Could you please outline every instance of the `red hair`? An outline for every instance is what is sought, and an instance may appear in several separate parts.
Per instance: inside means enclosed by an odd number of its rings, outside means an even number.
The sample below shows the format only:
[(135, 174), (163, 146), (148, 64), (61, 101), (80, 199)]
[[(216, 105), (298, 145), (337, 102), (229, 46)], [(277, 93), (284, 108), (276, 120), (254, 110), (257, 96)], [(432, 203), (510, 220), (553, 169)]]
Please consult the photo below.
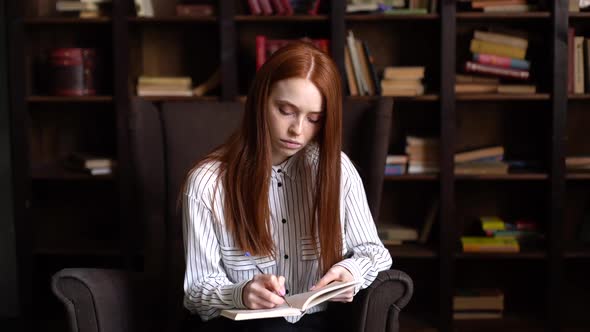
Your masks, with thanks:
[(269, 186), (272, 169), (270, 133), (267, 107), (271, 89), (276, 82), (291, 78), (300, 78), (309, 79), (322, 94), (324, 115), (320, 130), (315, 138), (319, 147), (319, 163), (315, 186), (313, 231), (314, 239), (318, 234), (321, 248), (320, 255), (321, 269), (325, 272), (334, 264), (342, 259), (342, 242), (340, 218), (340, 203), (342, 100), (342, 90), (339, 71), (330, 57), (312, 45), (304, 42), (294, 42), (276, 51), (258, 71), (248, 94), (241, 126), (228, 141), (201, 162), (216, 160), (221, 162), (221, 184), (224, 190), (224, 209), (225, 221), (228, 229), (240, 248), (255, 255), (274, 255), (274, 247), (270, 227)]

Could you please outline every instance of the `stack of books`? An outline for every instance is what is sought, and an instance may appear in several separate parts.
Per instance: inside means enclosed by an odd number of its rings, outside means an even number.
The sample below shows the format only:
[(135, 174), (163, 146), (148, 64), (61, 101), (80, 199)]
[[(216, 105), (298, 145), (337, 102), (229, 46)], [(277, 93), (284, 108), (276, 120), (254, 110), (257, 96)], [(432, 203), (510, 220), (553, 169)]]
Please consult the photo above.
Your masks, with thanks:
[(138, 78), (137, 91), (138, 96), (193, 96), (192, 85), (192, 80), (190, 77), (182, 76), (149, 76), (143, 75)]
[(350, 96), (370, 96), (379, 95), (381, 91), (378, 84), (378, 80), (373, 58), (366, 42), (355, 37), (353, 31), (348, 31), (345, 48), (345, 68), (347, 79), (346, 80)]
[(590, 156), (579, 156), (575, 157), (571, 156), (573, 157), (566, 157), (566, 161), (565, 162), (566, 166), (566, 170), (569, 172), (578, 173), (590, 173)]
[(377, 225), (377, 229), (378, 235), (384, 245), (400, 245), (407, 242), (417, 241), (419, 236), (417, 229), (399, 224), (385, 224), (381, 223)]
[(537, 1), (523, 0), (457, 0), (459, 3), (470, 4), (472, 10), (478, 11), (482, 11), (487, 13), (506, 12), (526, 12), (533, 11), (538, 9)]
[(423, 95), (425, 91), (425, 87), (422, 81), (423, 81), (425, 74), (425, 67), (421, 66), (389, 66), (384, 69), (383, 78), (381, 81), (381, 90), (383, 96), (416, 96)]
[(512, 222), (506, 222), (498, 216), (479, 216), (479, 228), (478, 235), (470, 236), (465, 236), (461, 238), (464, 252), (483, 252), (494, 253), (519, 252), (521, 248), (538, 246), (545, 236), (539, 231), (538, 224), (533, 220), (525, 218), (515, 220)]
[(406, 141), (406, 146), (405, 151), (408, 156), (408, 166), (407, 173), (412, 174), (437, 173), (439, 172), (439, 142), (438, 138), (428, 137), (407, 136)]
[(73, 14), (81, 18), (92, 18), (104, 16), (108, 16), (110, 14), (111, 4), (111, 0), (77, 0), (79, 1), (71, 0), (60, 0), (55, 3), (57, 12), (63, 14), (68, 15)]
[(468, 319), (495, 319), (502, 318), (504, 309), (504, 293), (498, 289), (458, 289), (453, 297), (453, 319), (459, 320)]
[(372, 12), (397, 15), (425, 14), (429, 12), (434, 13), (436, 11), (438, 0), (347, 0), (346, 12), (349, 13)]
[(99, 156), (93, 154), (81, 152), (73, 152), (65, 159), (65, 167), (72, 170), (76, 171), (80, 171), (94, 176), (103, 175), (108, 175), (113, 173), (113, 170), (116, 165), (116, 163), (113, 159)]
[(408, 160), (408, 155), (388, 155), (386, 158), (385, 175), (402, 175), (406, 173), (407, 166)]
[(517, 241), (521, 247), (533, 246), (539, 243), (539, 241), (543, 239), (543, 235), (539, 231), (537, 223), (530, 219), (518, 219), (511, 223), (503, 221), (502, 219), (497, 216), (482, 216), (480, 219), (482, 230), (487, 237), (496, 238), (513, 239)]
[(590, 39), (580, 35), (576, 35), (576, 28), (570, 27), (568, 31), (568, 94), (582, 94), (590, 92)]
[(317, 15), (319, 10), (321, 1), (319, 0), (247, 0), (248, 6), (251, 14), (256, 15)]
[(455, 174), (471, 175), (494, 174), (507, 174), (508, 172), (509, 165), (503, 162), (504, 154), (504, 148), (501, 146), (492, 146), (456, 153), (454, 157), (455, 165)]
[[(457, 80), (455, 87), (456, 93), (515, 93), (519, 94), (536, 92), (536, 86), (531, 84), (526, 84), (530, 77), (530, 72), (531, 62), (525, 59), (528, 46), (528, 39), (518, 36), (514, 32), (512, 34), (479, 30), (475, 30), (473, 37), (470, 43), (470, 50), (472, 54), (472, 59), (465, 62), (465, 71), (472, 74), (495, 78), (497, 80), (480, 80), (472, 79), (472, 83), (465, 79)], [(510, 80), (509, 84), (500, 83), (500, 79), (505, 80)], [(512, 83), (515, 81), (522, 81), (518, 84)]]

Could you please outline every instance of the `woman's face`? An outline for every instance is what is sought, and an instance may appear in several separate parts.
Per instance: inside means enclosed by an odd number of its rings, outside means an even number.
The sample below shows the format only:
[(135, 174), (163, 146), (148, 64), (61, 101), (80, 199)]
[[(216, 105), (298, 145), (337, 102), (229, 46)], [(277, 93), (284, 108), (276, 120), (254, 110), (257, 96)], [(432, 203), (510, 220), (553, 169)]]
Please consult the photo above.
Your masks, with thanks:
[(272, 150), (272, 161), (273, 165), (279, 164), (305, 147), (315, 136), (321, 127), (321, 123), (323, 118), (322, 95), (314, 84), (309, 80), (298, 78), (291, 78), (276, 82), (271, 89), (270, 97), (268, 102), (269, 122)]

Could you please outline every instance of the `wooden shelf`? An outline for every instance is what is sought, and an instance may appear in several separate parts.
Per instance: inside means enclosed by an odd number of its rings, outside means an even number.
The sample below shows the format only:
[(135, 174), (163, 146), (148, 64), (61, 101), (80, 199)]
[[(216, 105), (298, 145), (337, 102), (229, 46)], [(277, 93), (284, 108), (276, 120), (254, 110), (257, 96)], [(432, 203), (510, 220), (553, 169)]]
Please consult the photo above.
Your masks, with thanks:
[(23, 23), (26, 25), (57, 25), (80, 24), (108, 24), (112, 22), (112, 19), (109, 17), (85, 18), (71, 17), (28, 17), (23, 19)]
[(590, 173), (569, 173), (567, 174), (566, 175), (566, 180), (590, 180)]
[(569, 12), (569, 19), (586, 19), (590, 18), (590, 12)]
[(218, 101), (220, 97), (216, 96), (193, 96), (189, 97), (175, 96), (137, 96), (135, 97), (141, 98), (148, 101), (158, 102), (173, 101)]
[(113, 101), (113, 96), (86, 96), (74, 97), (52, 96), (30, 96), (26, 99), (28, 103), (108, 103)]
[(569, 259), (584, 258), (590, 258), (590, 245), (584, 245), (580, 243), (575, 243), (577, 244), (567, 246), (564, 250), (564, 257)]
[(489, 331), (511, 331), (515, 330), (522, 331), (542, 331), (544, 327), (544, 322), (534, 316), (530, 313), (516, 314), (518, 313), (505, 313), (503, 318), (497, 319), (475, 320), (454, 320), (454, 324), (457, 332), (478, 331), (486, 332)]
[(416, 244), (404, 244), (402, 245), (386, 245), (391, 254), (395, 258), (434, 258), (438, 256), (436, 251), (428, 247)]
[(539, 20), (548, 19), (552, 16), (550, 12), (542, 11), (537, 12), (513, 13), (506, 12), (504, 13), (494, 13), (472, 12), (459, 12), (455, 15), (459, 21), (464, 20)]
[(299, 22), (329, 22), (329, 15), (299, 15), (283, 16), (275, 15), (267, 16), (245, 15), (238, 15), (233, 17), (236, 22), (251, 22), (270, 23)]
[(346, 15), (345, 18), (346, 21), (357, 22), (363, 22), (386, 21), (436, 21), (440, 19), (440, 14), (420, 14), (404, 15), (374, 14), (352, 14), (350, 15)]
[(568, 94), (568, 99), (571, 100), (590, 100), (590, 94)]
[(438, 174), (406, 174), (402, 175), (386, 175), (384, 179), (384, 180), (388, 182), (409, 181), (435, 181), (439, 179), (439, 178)]
[(98, 181), (112, 181), (114, 178), (113, 174), (105, 175), (95, 175), (95, 176), (79, 171), (69, 170), (56, 163), (52, 164), (47, 164), (43, 165), (33, 166), (31, 172), (31, 178), (34, 180), (56, 180), (75, 181), (79, 180)]
[(550, 94), (541, 93), (533, 94), (502, 94), (495, 93), (491, 94), (456, 94), (456, 100), (459, 101), (520, 101), (518, 100), (527, 101), (550, 100)]
[(543, 180), (547, 180), (549, 176), (545, 173), (518, 173), (514, 174), (492, 175), (470, 175), (456, 174), (455, 176), (456, 180), (465, 180), (488, 181), (494, 181), (498, 180), (507, 181), (528, 181)]
[(216, 16), (196, 17), (175, 16), (153, 17), (137, 17), (133, 16), (127, 18), (127, 21), (131, 23), (142, 24), (154, 24), (177, 23), (213, 23), (218, 22), (218, 18)]
[(376, 100), (382, 98), (393, 98), (397, 102), (422, 102), (439, 101), (439, 94), (424, 94), (426, 95), (416, 96), (377, 96), (346, 96), (346, 98), (353, 100)]
[(471, 253), (457, 252), (454, 254), (455, 258), (460, 259), (474, 259), (478, 260), (493, 259), (545, 259), (547, 256), (545, 251), (537, 250), (522, 250), (521, 252), (515, 253)]

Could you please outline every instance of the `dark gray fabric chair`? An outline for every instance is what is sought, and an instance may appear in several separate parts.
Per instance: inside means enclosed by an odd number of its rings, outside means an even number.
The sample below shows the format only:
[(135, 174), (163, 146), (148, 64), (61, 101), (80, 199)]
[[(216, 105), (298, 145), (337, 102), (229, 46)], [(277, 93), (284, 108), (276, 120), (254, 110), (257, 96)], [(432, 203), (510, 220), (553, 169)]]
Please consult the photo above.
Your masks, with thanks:
[[(223, 142), (238, 125), (241, 119), (243, 106), (239, 103), (221, 102), (165, 102), (157, 107), (152, 103), (135, 98), (129, 122), (131, 145), (137, 181), (138, 216), (143, 232), (133, 232), (144, 239), (144, 270), (140, 273), (101, 269), (65, 269), (54, 274), (52, 282), (53, 291), (66, 307), (72, 332), (185, 331), (198, 331), (199, 319), (182, 308), (184, 262), (181, 221), (177, 206), (177, 199), (186, 174), (195, 162)], [(391, 121), (392, 99), (381, 100), (345, 102), (343, 129), (344, 150), (356, 165), (365, 185), (371, 210), (376, 219), (378, 214)], [(390, 270), (381, 273), (369, 288), (359, 292), (351, 304), (330, 304), (329, 314), (338, 313), (337, 323), (342, 331), (398, 331), (399, 312), (409, 301), (413, 292), (413, 281), (402, 271)]]

